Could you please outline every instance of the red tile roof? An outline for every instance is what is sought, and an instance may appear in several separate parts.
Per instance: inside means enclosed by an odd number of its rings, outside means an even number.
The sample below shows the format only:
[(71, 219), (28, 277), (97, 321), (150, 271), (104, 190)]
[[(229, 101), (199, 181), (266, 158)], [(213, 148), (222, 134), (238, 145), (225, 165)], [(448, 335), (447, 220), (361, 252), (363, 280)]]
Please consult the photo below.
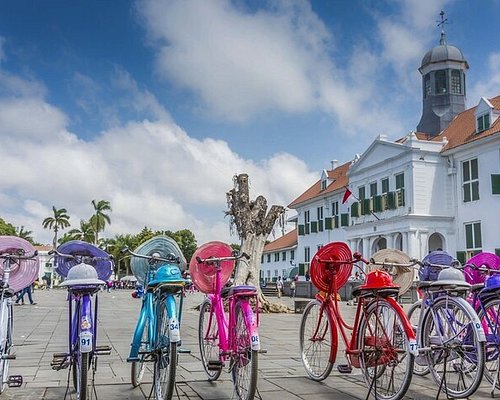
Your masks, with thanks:
[(314, 184), (302, 194), (288, 205), (289, 208), (293, 208), (297, 205), (304, 202), (312, 199), (320, 195), (327, 194), (342, 188), (348, 184), (347, 172), (352, 162), (348, 162), (332, 170), (327, 171), (328, 177), (330, 183), (325, 190), (321, 190), (321, 179)]
[(49, 251), (53, 249), (53, 246), (49, 245), (38, 245), (33, 247), (35, 248), (35, 249), (39, 251)]
[[(447, 138), (448, 142), (441, 151), (445, 151), (474, 141), (498, 133), (500, 130), (500, 118), (491, 124), (490, 128), (476, 134), (476, 124), (475, 113), (476, 107), (473, 107), (457, 115), (452, 121), (449, 126), (445, 129), (437, 136), (432, 140), (442, 140), (444, 136)], [(488, 100), (496, 110), (500, 110), (500, 96)]]
[(294, 229), (274, 241), (269, 243), (265, 246), (263, 251), (266, 252), (274, 251), (293, 247), (297, 245), (297, 229)]

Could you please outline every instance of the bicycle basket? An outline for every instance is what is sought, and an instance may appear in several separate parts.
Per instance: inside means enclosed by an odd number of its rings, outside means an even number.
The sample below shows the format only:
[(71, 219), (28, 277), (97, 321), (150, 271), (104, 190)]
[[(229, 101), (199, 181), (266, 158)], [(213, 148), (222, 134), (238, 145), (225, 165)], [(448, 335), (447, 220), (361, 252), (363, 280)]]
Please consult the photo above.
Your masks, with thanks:
[[(233, 249), (226, 243), (215, 241), (211, 241), (197, 248), (191, 259), (189, 269), (193, 283), (197, 289), (206, 294), (211, 294), (215, 293), (216, 285), (216, 272), (215, 265), (206, 263), (197, 263), (196, 258), (205, 259), (212, 257), (216, 258), (225, 257), (231, 257)], [(227, 283), (231, 275), (235, 265), (234, 261), (229, 260), (220, 262), (221, 270), (220, 276), (221, 280), (221, 289)]]
[[(478, 267), (484, 267), (497, 270), (500, 269), (500, 258), (495, 254), (487, 252), (481, 252), (470, 258), (465, 264), (473, 264)], [(471, 284), (477, 284), (484, 283), (488, 274), (475, 270), (470, 267), (464, 267), (464, 273), (466, 281)]]
[[(74, 256), (91, 257), (108, 258), (110, 254), (90, 243), (78, 240), (71, 240), (62, 244), (57, 248), (58, 252)], [(114, 263), (112, 259), (104, 259), (92, 261), (92, 266), (97, 270), (98, 279), (105, 281), (110, 277), (113, 271)], [(69, 270), (73, 267), (85, 260), (79, 259), (72, 259), (60, 256), (55, 256), (56, 267), (56, 272), (63, 277), (67, 277)]]
[[(347, 281), (351, 273), (352, 267), (352, 263), (348, 262), (352, 260), (352, 254), (350, 249), (346, 243), (342, 242), (332, 242), (322, 247), (317, 251), (312, 260), (310, 266), (310, 274), (312, 282), (318, 290), (328, 292), (333, 279), (335, 279), (336, 288), (338, 289), (343, 286)], [(347, 262), (345, 264), (340, 263), (329, 266), (326, 262), (321, 262), (318, 260), (345, 261)]]
[[(38, 276), (39, 264), (39, 258), (37, 256), (32, 259), (26, 260), (20, 260), (12, 261), (10, 266), (9, 287), (15, 292), (16, 292), (32, 284)], [(19, 250), (23, 250), (26, 255), (32, 254), (35, 250), (32, 244), (21, 238), (13, 236), (0, 236), (0, 254), (16, 254)], [(0, 261), (0, 273), (3, 278), (4, 263)]]
[[(369, 263), (367, 270), (369, 272), (377, 269), (387, 271), (391, 276), (394, 284), (400, 287), (399, 291), (399, 295), (406, 293), (410, 288), (413, 282), (413, 270), (409, 267), (402, 267), (398, 266), (392, 267), (390, 266), (386, 267), (378, 265), (370, 265)], [(406, 264), (410, 263), (410, 257), (401, 251), (396, 249), (382, 249), (373, 254), (372, 258), (375, 262), (380, 263), (388, 262), (389, 263)]]
[[(150, 256), (157, 252), (162, 258), (168, 258), (169, 253), (180, 259), (180, 263), (178, 264), (179, 270), (183, 271), (186, 267), (186, 260), (176, 241), (170, 237), (165, 235), (158, 235), (148, 240), (137, 247), (134, 252), (143, 255)], [(151, 267), (149, 260), (132, 256), (131, 261), (131, 266), (132, 272), (140, 284), (144, 286), (146, 277), (148, 272)], [(163, 264), (155, 265), (155, 268), (159, 268)]]
[(438, 277), (439, 273), (442, 269), (438, 267), (434, 267), (427, 265), (424, 263), (443, 265), (451, 266), (456, 261), (452, 256), (445, 251), (433, 251), (426, 256), (422, 261), (424, 264), (419, 270), (419, 277), (420, 281), (436, 281)]

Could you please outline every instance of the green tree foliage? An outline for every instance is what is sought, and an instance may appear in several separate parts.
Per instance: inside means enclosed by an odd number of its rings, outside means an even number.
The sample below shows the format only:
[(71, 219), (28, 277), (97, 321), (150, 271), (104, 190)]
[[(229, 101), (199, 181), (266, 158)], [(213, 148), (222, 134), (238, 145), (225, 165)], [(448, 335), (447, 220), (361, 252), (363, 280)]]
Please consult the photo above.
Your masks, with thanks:
[(42, 223), (43, 228), (53, 230), (54, 233), (53, 245), (56, 249), (58, 241), (58, 233), (59, 229), (63, 229), (69, 227), (70, 223), (69, 221), (70, 217), (67, 213), (67, 211), (65, 208), (57, 209), (54, 205), (52, 208), (53, 212), (53, 216), (50, 216), (44, 219)]
[(7, 222), (5, 222), (1, 217), (0, 220), (0, 235), (9, 236), (16, 236), (16, 228), (11, 224)]
[(89, 221), (94, 230), (95, 237), (94, 240), (94, 244), (99, 243), (98, 236), (99, 232), (104, 230), (106, 223), (111, 225), (111, 220), (107, 212), (111, 212), (112, 210), (111, 206), (109, 201), (105, 200), (95, 201), (97, 200), (92, 200), (92, 204), (94, 209), (94, 214)]
[(90, 222), (82, 220), (80, 220), (80, 228), (74, 228), (67, 233), (71, 240), (81, 240), (89, 243), (93, 243), (95, 238), (94, 231)]

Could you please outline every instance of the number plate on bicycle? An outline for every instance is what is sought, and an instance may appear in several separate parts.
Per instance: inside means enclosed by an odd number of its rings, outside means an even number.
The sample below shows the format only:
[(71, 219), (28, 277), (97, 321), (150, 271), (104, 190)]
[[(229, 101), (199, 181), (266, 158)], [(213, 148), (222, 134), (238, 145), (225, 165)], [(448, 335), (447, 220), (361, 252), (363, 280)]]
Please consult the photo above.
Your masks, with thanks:
[(92, 341), (93, 335), (91, 332), (85, 331), (80, 333), (80, 348), (82, 353), (86, 353), (92, 351)]
[(414, 355), (414, 356), (418, 356), (419, 354), (418, 344), (416, 340), (414, 339), (410, 339), (409, 342), (409, 349), (410, 353)]

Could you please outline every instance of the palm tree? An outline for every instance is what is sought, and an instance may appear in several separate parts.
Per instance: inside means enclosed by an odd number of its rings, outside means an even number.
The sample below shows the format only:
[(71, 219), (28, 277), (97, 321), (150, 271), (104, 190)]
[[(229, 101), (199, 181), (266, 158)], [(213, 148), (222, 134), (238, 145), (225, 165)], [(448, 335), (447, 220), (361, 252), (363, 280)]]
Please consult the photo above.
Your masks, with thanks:
[(67, 213), (66, 208), (56, 209), (54, 205), (52, 208), (53, 212), (53, 216), (48, 217), (43, 220), (42, 224), (43, 228), (50, 229), (54, 230), (54, 234), (53, 245), (55, 249), (57, 246), (57, 242), (58, 232), (60, 228), (62, 229), (66, 228), (70, 226), (70, 222), (69, 221), (70, 217)]
[(92, 227), (90, 222), (82, 220), (80, 220), (80, 228), (76, 228), (69, 231), (68, 234), (71, 238), (73, 240), (80, 240), (85, 241), (89, 243), (93, 242), (95, 236), (94, 231)]
[(101, 200), (97, 202), (96, 200), (92, 200), (92, 204), (96, 213), (90, 218), (90, 222), (94, 230), (95, 234), (95, 239), (94, 243), (97, 244), (98, 242), (98, 235), (99, 231), (103, 231), (106, 223), (110, 224), (111, 222), (110, 217), (104, 212), (108, 211), (112, 211), (111, 207), (110, 202), (105, 200)]
[(26, 240), (31, 243), (33, 243), (33, 238), (32, 236), (33, 232), (29, 230), (24, 230), (24, 226), (19, 227), (16, 227), (16, 232), (17, 236)]

